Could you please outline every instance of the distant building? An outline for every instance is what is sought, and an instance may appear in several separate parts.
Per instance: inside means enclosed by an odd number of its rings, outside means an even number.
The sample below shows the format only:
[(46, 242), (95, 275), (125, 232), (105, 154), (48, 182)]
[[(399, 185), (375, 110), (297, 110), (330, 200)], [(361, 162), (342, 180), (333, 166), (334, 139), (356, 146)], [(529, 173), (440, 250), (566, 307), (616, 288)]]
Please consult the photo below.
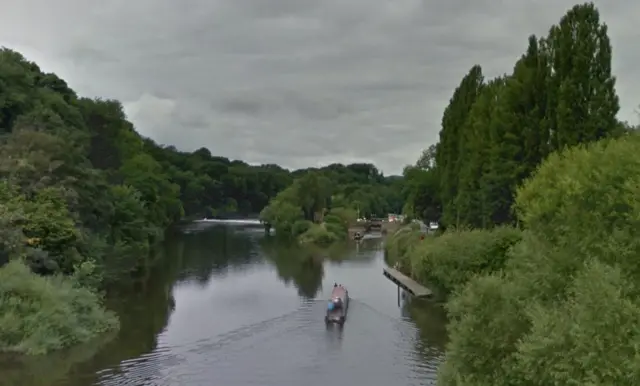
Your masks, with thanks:
[(388, 222), (400, 222), (404, 221), (404, 215), (392, 214), (388, 214)]

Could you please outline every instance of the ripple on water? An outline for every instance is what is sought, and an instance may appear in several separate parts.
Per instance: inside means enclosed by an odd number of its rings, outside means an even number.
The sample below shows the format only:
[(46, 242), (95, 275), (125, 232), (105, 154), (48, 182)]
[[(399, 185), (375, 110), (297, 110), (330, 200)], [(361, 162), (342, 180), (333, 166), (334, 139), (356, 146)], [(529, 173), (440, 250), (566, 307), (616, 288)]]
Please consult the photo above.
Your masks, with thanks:
[(163, 338), (159, 336), (159, 346), (153, 353), (120, 363), (120, 367), (100, 372), (100, 385), (164, 386), (169, 385), (229, 385), (238, 386), (251, 385), (306, 386), (325, 385), (329, 379), (342, 384), (365, 385), (431, 385), (435, 380), (435, 369), (441, 358), (439, 352), (420, 346), (419, 332), (412, 322), (380, 313), (367, 304), (354, 300), (350, 304), (349, 319), (342, 329), (336, 326), (326, 327), (323, 321), (324, 302), (305, 302), (295, 311), (250, 325), (240, 327), (230, 332), (180, 345), (169, 346)]

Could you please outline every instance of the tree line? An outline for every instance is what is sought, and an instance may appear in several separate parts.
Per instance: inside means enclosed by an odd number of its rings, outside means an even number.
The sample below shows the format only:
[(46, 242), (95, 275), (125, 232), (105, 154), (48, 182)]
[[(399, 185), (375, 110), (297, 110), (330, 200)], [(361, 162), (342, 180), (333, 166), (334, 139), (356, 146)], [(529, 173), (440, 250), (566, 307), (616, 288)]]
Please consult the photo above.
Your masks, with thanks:
[(394, 235), (387, 244), (387, 259), (411, 276), (433, 288), (446, 300), (449, 338), (444, 362), (439, 369), (438, 384), (443, 386), (490, 385), (530, 386), (563, 385), (633, 385), (640, 375), (639, 356), (640, 290), (640, 246), (636, 234), (640, 220), (639, 184), (640, 180), (640, 138), (637, 128), (616, 119), (619, 103), (611, 70), (612, 50), (606, 27), (592, 2), (573, 6), (544, 37), (530, 36), (526, 52), (516, 63), (512, 73), (486, 82), (479, 66), (474, 66), (463, 78), (444, 113), (439, 142), (426, 149), (416, 164), (405, 168), (405, 212), (430, 220), (439, 220), (446, 230), (436, 237), (422, 239), (417, 229), (406, 228)]
[[(212, 155), (205, 147), (189, 153), (138, 135), (119, 101), (79, 97), (58, 75), (44, 72), (13, 49), (1, 48), (0, 53), (0, 225), (0, 297), (7, 296), (0, 304), (0, 350), (39, 353), (87, 340), (96, 333), (117, 327), (116, 317), (102, 308), (99, 293), (117, 281), (128, 281), (146, 272), (153, 261), (152, 247), (162, 240), (167, 227), (181, 220), (200, 217), (257, 215), (272, 199), (298, 179), (320, 172), (334, 185), (339, 184), (343, 195), (359, 202), (363, 212), (381, 211), (401, 206), (399, 181), (389, 182), (370, 164), (339, 165), (290, 171), (276, 165), (255, 165)], [(370, 189), (373, 180), (379, 188), (376, 192)], [(57, 312), (63, 317), (48, 318)]]
[(268, 229), (274, 228), (277, 236), (296, 240), (306, 244), (326, 245), (346, 239), (349, 227), (356, 223), (359, 218), (369, 218), (384, 215), (388, 213), (398, 213), (402, 208), (402, 193), (403, 179), (396, 177), (385, 177), (373, 164), (359, 164), (345, 165), (334, 164), (327, 167), (295, 173), (297, 177), (291, 185), (273, 198), (260, 214)]
[(485, 79), (480, 65), (474, 65), (462, 79), (455, 90), (443, 114), (438, 143), (425, 150), (416, 164), (405, 168), (407, 211), (429, 221), (439, 221), (445, 227), (490, 227), (495, 225), (515, 223), (516, 217), (512, 209), (516, 187), (529, 177), (549, 154), (566, 148), (612, 136), (619, 136), (630, 130), (628, 125), (617, 120), (619, 101), (611, 68), (612, 50), (606, 24), (601, 23), (597, 9), (590, 3), (574, 7), (543, 37), (529, 36), (527, 50), (515, 64), (511, 73), (489, 80)]

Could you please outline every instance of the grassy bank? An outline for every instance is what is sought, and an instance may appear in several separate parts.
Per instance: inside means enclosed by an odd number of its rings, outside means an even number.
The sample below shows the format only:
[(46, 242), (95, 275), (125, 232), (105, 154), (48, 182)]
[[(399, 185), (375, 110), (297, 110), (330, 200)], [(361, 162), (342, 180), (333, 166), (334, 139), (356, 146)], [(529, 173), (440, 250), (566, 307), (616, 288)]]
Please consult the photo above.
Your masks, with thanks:
[(634, 384), (640, 376), (640, 328), (640, 242), (636, 234), (640, 226), (640, 136), (632, 135), (626, 137), (573, 148), (550, 156), (539, 169), (517, 192), (515, 207), (524, 231), (503, 227), (490, 230), (453, 231), (423, 241), (415, 231), (405, 229), (392, 236), (387, 243), (388, 260), (421, 282), (435, 283), (449, 294), (447, 305), (450, 338), (444, 365), (440, 368), (439, 384), (446, 386), (541, 385)]

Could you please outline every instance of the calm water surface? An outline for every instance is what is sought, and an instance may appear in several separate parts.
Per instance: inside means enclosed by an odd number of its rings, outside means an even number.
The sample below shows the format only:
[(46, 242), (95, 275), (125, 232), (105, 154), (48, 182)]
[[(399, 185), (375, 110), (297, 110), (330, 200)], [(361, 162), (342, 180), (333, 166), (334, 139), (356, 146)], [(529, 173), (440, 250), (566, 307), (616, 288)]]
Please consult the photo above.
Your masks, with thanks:
[[(0, 368), (0, 385), (23, 386), (148, 385), (317, 386), (332, 383), (340, 385), (429, 385), (434, 383), (436, 367), (441, 360), (445, 338), (444, 319), (441, 309), (423, 302), (398, 305), (396, 286), (382, 276), (383, 260), (380, 239), (365, 240), (362, 244), (334, 248), (325, 255), (283, 248), (264, 235), (260, 228), (237, 225), (194, 224), (166, 244), (159, 264), (145, 279), (113, 296), (108, 304), (121, 314), (122, 329), (117, 334), (71, 350), (36, 359), (3, 361)], [(343, 328), (327, 328), (323, 320), (325, 304), (334, 282), (346, 284), (352, 297), (347, 322)]]

